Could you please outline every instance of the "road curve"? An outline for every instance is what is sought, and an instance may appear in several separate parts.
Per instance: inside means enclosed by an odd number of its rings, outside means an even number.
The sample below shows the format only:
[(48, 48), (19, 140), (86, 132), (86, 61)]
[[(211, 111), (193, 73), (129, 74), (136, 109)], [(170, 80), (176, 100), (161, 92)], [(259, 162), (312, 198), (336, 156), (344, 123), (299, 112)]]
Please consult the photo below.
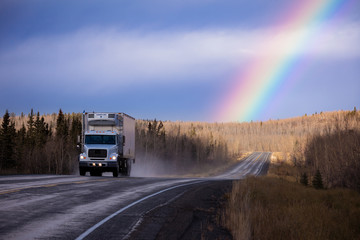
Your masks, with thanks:
[[(235, 179), (241, 179), (248, 175), (260, 175), (266, 170), (271, 153), (255, 152), (221, 175), (209, 178), (126, 178), (65, 176), (43, 175), (9, 176), (0, 176), (0, 239), (133, 239), (132, 234), (139, 237), (139, 231), (145, 223), (144, 216), (155, 209), (160, 209), (204, 186), (208, 187), (215, 183), (223, 182)], [(153, 226), (150, 222), (151, 227), (147, 226), (147, 235), (141, 239), (154, 239), (160, 226)]]

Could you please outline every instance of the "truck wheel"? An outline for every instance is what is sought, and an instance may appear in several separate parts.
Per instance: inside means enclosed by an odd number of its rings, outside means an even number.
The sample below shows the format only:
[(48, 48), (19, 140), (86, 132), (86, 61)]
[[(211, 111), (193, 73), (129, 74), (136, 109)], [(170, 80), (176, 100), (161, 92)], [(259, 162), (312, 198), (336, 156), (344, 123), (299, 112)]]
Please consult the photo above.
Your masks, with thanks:
[(127, 164), (125, 175), (126, 176), (130, 176), (131, 170), (131, 164), (132, 166), (131, 162), (133, 162), (129, 159), (126, 160)]
[(79, 170), (81, 176), (85, 176), (86, 172), (86, 171), (81, 168)]
[(113, 171), (113, 177), (118, 177), (119, 172), (118, 168), (115, 168)]

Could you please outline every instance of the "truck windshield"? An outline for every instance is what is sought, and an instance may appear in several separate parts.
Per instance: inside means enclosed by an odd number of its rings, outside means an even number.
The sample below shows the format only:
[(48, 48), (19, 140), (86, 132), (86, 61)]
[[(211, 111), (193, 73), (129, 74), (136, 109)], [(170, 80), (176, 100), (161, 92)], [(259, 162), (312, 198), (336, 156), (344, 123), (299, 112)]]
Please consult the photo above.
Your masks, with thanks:
[(113, 135), (86, 135), (85, 138), (85, 144), (116, 144), (115, 140), (115, 136)]

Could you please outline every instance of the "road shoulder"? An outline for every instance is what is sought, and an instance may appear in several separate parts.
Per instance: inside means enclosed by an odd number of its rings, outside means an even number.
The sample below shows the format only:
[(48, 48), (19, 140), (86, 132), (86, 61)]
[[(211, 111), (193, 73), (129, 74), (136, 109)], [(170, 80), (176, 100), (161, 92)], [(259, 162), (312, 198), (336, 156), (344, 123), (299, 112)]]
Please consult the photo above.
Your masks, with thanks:
[(212, 181), (205, 184), (195, 186), (175, 200), (164, 206), (158, 207), (146, 213), (128, 238), (131, 239), (215, 239), (232, 239), (231, 234), (219, 224), (219, 217), (226, 201), (226, 197), (232, 186), (232, 181)]

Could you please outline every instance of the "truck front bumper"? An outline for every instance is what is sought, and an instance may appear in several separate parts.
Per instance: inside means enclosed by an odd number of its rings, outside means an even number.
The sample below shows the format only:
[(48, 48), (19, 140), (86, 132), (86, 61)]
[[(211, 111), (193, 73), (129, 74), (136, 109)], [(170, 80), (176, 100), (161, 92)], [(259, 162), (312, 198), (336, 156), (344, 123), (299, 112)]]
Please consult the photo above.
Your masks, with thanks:
[(113, 171), (115, 169), (113, 168), (118, 168), (118, 163), (113, 161), (79, 161), (79, 168), (86, 171), (96, 170), (100, 170), (103, 172), (109, 171)]

